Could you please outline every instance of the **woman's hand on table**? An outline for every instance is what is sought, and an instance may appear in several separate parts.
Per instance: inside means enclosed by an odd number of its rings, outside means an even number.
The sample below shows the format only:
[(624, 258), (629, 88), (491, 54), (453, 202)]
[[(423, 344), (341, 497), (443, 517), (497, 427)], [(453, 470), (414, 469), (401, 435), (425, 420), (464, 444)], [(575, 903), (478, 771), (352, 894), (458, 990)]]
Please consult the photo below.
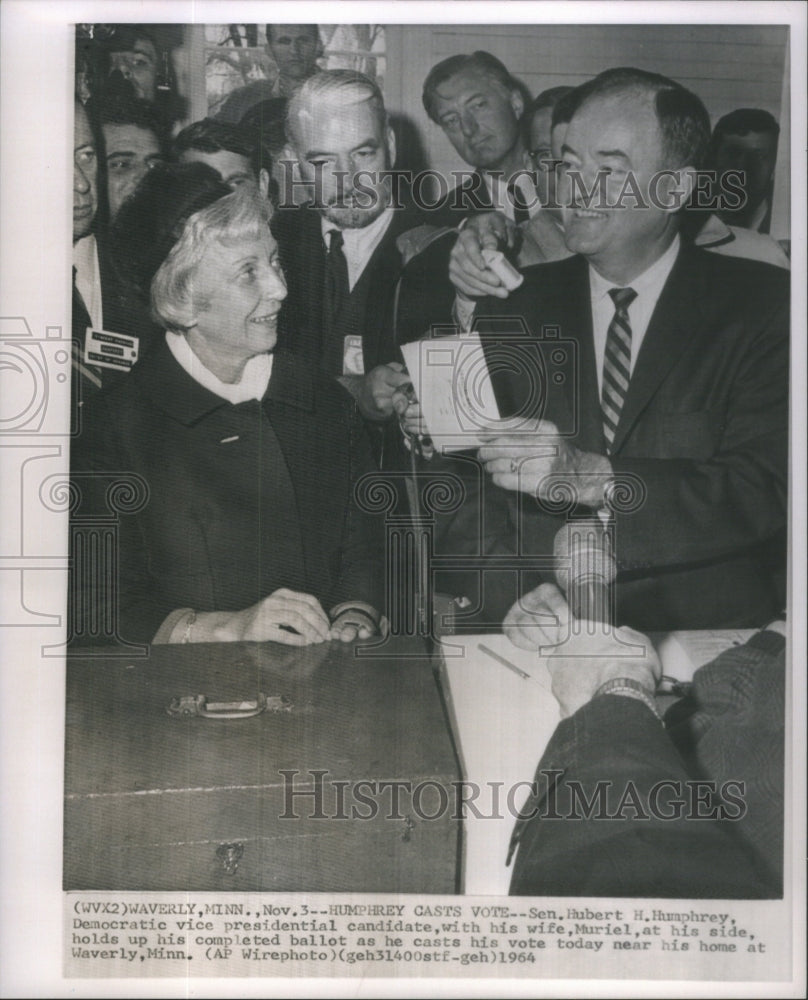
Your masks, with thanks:
[(385, 617), (380, 618), (378, 612), (372, 607), (361, 602), (339, 605), (332, 610), (332, 623), (330, 633), (330, 638), (345, 642), (359, 641), (366, 640), (376, 635), (385, 635), (388, 627)]
[[(281, 588), (248, 608), (237, 612), (213, 612), (199, 615), (194, 629), (205, 628), (207, 618), (214, 627), (215, 637), (208, 641), (272, 641), (292, 645), (301, 646), (327, 641), (330, 637), (331, 624), (328, 617), (317, 599), (311, 595)], [(214, 624), (213, 618), (219, 619)]]
[[(281, 588), (250, 607), (236, 612), (173, 612), (163, 627), (172, 629), (171, 638), (156, 638), (155, 642), (257, 642), (272, 641), (294, 646), (304, 646), (334, 640), (349, 642), (366, 640), (374, 636), (387, 634), (389, 622), (370, 605), (360, 601), (342, 603), (331, 610), (330, 619), (315, 596)], [(171, 617), (181, 616), (172, 624)]]

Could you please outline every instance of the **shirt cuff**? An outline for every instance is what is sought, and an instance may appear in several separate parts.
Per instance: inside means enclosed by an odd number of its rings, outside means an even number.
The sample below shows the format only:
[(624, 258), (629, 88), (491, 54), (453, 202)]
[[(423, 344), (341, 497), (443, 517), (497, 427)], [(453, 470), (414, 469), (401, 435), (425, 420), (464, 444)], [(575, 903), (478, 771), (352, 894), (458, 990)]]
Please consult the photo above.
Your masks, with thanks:
[(468, 332), (472, 323), (476, 309), (476, 303), (462, 298), (456, 294), (453, 309), (453, 316), (459, 329), (464, 332)]
[(329, 617), (333, 623), (342, 614), (346, 612), (356, 612), (367, 617), (372, 623), (375, 628), (378, 628), (380, 623), (380, 616), (378, 611), (373, 607), (365, 602), (357, 601), (348, 601), (337, 605), (331, 609)]
[(171, 612), (164, 620), (152, 640), (152, 645), (178, 643), (183, 640), (189, 614), (193, 614), (193, 608), (182, 608)]

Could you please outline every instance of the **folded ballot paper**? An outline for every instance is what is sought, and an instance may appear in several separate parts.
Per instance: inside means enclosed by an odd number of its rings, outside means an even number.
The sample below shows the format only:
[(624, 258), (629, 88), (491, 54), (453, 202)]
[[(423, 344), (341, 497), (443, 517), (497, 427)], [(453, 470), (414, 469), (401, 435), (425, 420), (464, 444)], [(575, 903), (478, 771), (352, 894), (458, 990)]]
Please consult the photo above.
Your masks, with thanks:
[(449, 452), (479, 447), (482, 442), (479, 434), (501, 419), (479, 335), (475, 333), (463, 333), (458, 335), (427, 339), (403, 345), (401, 350), (432, 441), (438, 451)]

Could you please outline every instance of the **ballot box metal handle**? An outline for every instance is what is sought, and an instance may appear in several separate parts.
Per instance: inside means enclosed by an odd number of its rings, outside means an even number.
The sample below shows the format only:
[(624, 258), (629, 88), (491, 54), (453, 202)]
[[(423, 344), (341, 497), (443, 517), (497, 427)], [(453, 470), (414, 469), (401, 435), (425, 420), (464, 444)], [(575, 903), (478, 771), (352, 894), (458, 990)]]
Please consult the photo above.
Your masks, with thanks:
[(267, 696), (260, 692), (256, 698), (229, 702), (210, 701), (205, 694), (190, 695), (173, 698), (165, 710), (172, 718), (199, 718), (211, 720), (234, 720), (251, 718), (260, 714), (267, 710), (271, 712), (291, 711), (292, 702), (284, 696)]

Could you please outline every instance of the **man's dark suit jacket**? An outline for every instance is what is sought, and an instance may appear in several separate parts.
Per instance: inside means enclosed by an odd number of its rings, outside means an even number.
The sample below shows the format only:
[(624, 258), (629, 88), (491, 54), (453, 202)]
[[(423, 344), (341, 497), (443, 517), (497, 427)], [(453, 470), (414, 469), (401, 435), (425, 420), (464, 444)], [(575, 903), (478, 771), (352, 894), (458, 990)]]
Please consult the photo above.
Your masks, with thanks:
[[(616, 513), (618, 620), (643, 630), (760, 626), (780, 612), (784, 602), (785, 532), (787, 503), (789, 275), (780, 268), (683, 247), (657, 304), (635, 365), (613, 445), (611, 460), (615, 475), (626, 479), (636, 498), (631, 511)], [(486, 299), (477, 307), (478, 324), (493, 377), (501, 415), (532, 412), (554, 423), (575, 447), (605, 455), (594, 351), (587, 261), (578, 256), (526, 269), (524, 284), (506, 300)], [(486, 476), (488, 549), (532, 555), (553, 554), (553, 538), (563, 521), (527, 495), (501, 491)], [(542, 385), (531, 391), (525, 372), (532, 368)], [(513, 594), (500, 594), (497, 615), (506, 611)], [(461, 517), (451, 530), (478, 532), (477, 525), (464, 526)], [(539, 582), (526, 574), (520, 592)], [(523, 320), (527, 336), (513, 338)], [(510, 360), (503, 366), (503, 349)]]
[[(320, 214), (309, 204), (296, 208), (275, 211), (271, 225), (278, 245), (288, 291), (282, 307), (279, 346), (309, 359), (321, 370), (324, 357), (323, 330), (323, 300), (325, 287), (327, 254), (322, 234)], [(430, 220), (424, 218), (412, 208), (395, 210), (391, 223), (359, 279), (368, 289), (361, 332), (365, 372), (399, 358), (393, 327), (396, 288), (403, 266), (396, 240), (404, 233)], [(341, 370), (326, 373), (341, 376)]]
[[(162, 338), (163, 330), (151, 318), (148, 307), (129, 290), (112, 267), (103, 234), (97, 234), (96, 239), (102, 298), (103, 326), (106, 331), (126, 334), (139, 338), (139, 358), (143, 358), (155, 348)], [(79, 356), (83, 359), (85, 332), (91, 322), (74, 282), (72, 296), (72, 334)], [(98, 388), (94, 381), (83, 377), (80, 369), (74, 370), (73, 387), (74, 406), (82, 403), (96, 392)], [(90, 370), (104, 387), (113, 385), (127, 374), (126, 370), (117, 371), (113, 369), (91, 366)]]
[[(641, 701), (609, 694), (594, 699), (559, 724), (538, 766), (535, 789), (516, 825), (514, 843), (519, 843), (510, 890), (513, 895), (708, 898), (780, 898), (783, 891), (784, 641), (781, 635), (767, 631), (756, 634), (745, 646), (731, 648), (695, 673), (691, 694), (666, 713), (666, 730)], [(719, 796), (711, 795), (706, 782), (713, 782)], [(594, 807), (589, 817), (581, 796)], [(687, 782), (702, 781), (701, 790)]]
[[(333, 345), (326, 345), (323, 318), (327, 255), (322, 235), (321, 215), (308, 204), (295, 209), (278, 210), (272, 218), (272, 229), (277, 241), (288, 290), (280, 316), (279, 346), (307, 359), (317, 370), (331, 376), (342, 375), (341, 366), (332, 364), (336, 355)], [(362, 337), (364, 373), (369, 373), (374, 367), (394, 361), (404, 362), (399, 350), (398, 327), (402, 321), (407, 328), (427, 329), (430, 315), (448, 310), (454, 297), (448, 282), (440, 289), (437, 301), (428, 286), (415, 302), (409, 301), (405, 320), (401, 320), (398, 286), (406, 258), (398, 246), (399, 237), (433, 221), (409, 205), (395, 211), (391, 223), (355, 286), (353, 295), (360, 295), (360, 307), (363, 311), (356, 328)], [(408, 462), (397, 420), (376, 423), (368, 421), (367, 425), (377, 463), (388, 470), (406, 467)]]
[[(364, 601), (377, 608), (382, 588), (382, 536), (380, 523), (360, 510), (353, 499), (354, 482), (373, 467), (369, 447), (352, 399), (335, 381), (321, 377), (293, 354), (277, 352), (265, 399), (233, 405), (199, 385), (179, 365), (164, 342), (112, 389), (98, 394), (84, 407), (84, 428), (73, 449), (71, 469), (82, 497), (75, 524), (85, 515), (107, 515), (107, 488), (116, 473), (136, 473), (147, 483), (148, 501), (140, 511), (119, 515), (121, 636), (130, 641), (150, 641), (166, 616), (176, 608), (191, 607), (198, 611), (245, 609), (281, 587), (314, 594), (326, 610), (343, 601)], [(114, 599), (115, 590), (102, 579), (99, 604)]]
[(464, 177), (429, 213), (431, 222), (437, 225), (455, 227), (466, 217), (479, 212), (492, 211), (494, 207), (490, 192), (479, 170), (475, 170)]

